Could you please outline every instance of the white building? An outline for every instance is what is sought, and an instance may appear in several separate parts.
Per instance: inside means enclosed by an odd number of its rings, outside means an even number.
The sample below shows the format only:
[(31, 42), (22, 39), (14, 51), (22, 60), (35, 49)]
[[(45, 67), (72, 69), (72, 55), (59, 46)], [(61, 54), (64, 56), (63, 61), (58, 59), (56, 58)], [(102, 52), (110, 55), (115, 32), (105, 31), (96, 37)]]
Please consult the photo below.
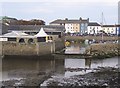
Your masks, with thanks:
[(103, 24), (102, 29), (105, 33), (110, 34), (116, 35), (117, 33), (117, 29), (116, 25), (104, 25)]
[(97, 34), (102, 30), (101, 25), (96, 22), (89, 22), (88, 27), (88, 34), (91, 34), (96, 35)]

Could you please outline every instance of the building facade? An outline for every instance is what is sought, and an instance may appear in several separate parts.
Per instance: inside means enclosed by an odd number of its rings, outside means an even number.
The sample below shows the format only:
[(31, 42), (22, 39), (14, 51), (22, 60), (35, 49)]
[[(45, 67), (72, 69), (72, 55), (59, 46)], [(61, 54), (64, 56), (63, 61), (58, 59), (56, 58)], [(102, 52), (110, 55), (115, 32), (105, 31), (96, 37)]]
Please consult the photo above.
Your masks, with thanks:
[(103, 31), (108, 34), (117, 35), (117, 31), (118, 33), (116, 25), (103, 25), (102, 28)]
[(87, 33), (91, 35), (95, 35), (99, 34), (101, 30), (102, 30), (101, 25), (96, 22), (89, 22), (88, 27), (88, 32)]
[(81, 18), (77, 20), (72, 19), (72, 20), (67, 18), (64, 20), (59, 19), (51, 22), (50, 24), (53, 25), (64, 25), (65, 27), (65, 33), (69, 33), (67, 32), (72, 33), (77, 33), (81, 34), (81, 35), (86, 33), (87, 31), (87, 27), (89, 22), (89, 18), (87, 19), (83, 19)]

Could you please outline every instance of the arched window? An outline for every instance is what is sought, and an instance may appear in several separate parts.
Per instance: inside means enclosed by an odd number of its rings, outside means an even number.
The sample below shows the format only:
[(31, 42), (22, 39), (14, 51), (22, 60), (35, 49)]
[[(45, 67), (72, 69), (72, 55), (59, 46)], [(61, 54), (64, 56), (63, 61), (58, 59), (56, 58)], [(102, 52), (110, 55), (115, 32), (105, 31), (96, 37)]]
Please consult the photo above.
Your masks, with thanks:
[(19, 41), (19, 43), (25, 43), (24, 39), (22, 37)]
[(34, 43), (34, 41), (31, 37), (28, 41), (29, 44)]
[(53, 40), (53, 38), (54, 37), (50, 36), (50, 39)]

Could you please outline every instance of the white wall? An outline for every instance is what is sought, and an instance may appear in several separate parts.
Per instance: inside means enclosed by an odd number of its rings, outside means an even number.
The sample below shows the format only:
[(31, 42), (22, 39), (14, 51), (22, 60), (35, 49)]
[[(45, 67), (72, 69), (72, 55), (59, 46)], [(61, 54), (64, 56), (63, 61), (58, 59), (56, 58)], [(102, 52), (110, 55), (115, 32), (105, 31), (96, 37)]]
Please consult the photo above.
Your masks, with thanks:
[(88, 26), (88, 34), (94, 34), (94, 30), (95, 30), (95, 34), (99, 33), (100, 30), (102, 30), (101, 26)]
[(103, 31), (105, 31), (105, 33), (116, 34), (116, 27), (102, 27)]

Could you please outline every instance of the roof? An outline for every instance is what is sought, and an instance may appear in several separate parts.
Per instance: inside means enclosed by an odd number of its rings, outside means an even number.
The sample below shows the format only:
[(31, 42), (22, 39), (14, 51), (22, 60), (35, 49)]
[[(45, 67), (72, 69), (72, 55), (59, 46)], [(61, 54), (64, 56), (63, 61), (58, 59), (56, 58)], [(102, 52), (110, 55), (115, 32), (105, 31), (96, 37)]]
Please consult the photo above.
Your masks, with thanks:
[(44, 37), (48, 36), (45, 32), (43, 28), (41, 28), (38, 34), (34, 35), (37, 37)]
[(114, 26), (119, 27), (120, 27), (120, 24)]
[(115, 27), (115, 25), (104, 25), (101, 27)]
[(88, 22), (88, 19), (69, 19), (71, 20), (65, 19), (66, 20), (57, 19), (57, 20), (50, 22), (50, 24), (54, 24), (67, 23), (79, 23), (84, 22)]
[(4, 34), (3, 36), (6, 37), (12, 37), (23, 36), (27, 36), (29, 35), (23, 32), (18, 31), (20, 32), (17, 31), (12, 31), (12, 32)]
[(65, 27), (61, 25), (10, 25), (8, 29), (10, 31), (14, 30), (17, 31), (21, 30), (22, 31), (36, 31), (37, 32), (43, 27), (45, 32), (47, 32), (45, 31), (49, 29), (50, 33), (52, 31), (60, 32), (65, 30)]
[(89, 22), (88, 26), (102, 26), (96, 22)]

